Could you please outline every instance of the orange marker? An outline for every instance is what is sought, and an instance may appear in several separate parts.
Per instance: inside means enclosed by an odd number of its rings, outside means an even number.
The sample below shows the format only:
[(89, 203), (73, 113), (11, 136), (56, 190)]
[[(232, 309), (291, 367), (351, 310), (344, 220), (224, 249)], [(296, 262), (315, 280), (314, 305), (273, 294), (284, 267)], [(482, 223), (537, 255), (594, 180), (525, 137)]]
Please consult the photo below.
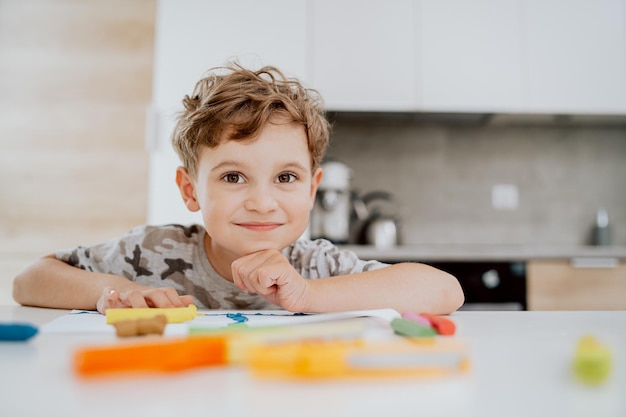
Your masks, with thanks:
[(420, 316), (426, 318), (437, 331), (441, 335), (452, 335), (455, 333), (456, 327), (453, 321), (450, 320), (443, 317), (428, 313), (420, 313)]

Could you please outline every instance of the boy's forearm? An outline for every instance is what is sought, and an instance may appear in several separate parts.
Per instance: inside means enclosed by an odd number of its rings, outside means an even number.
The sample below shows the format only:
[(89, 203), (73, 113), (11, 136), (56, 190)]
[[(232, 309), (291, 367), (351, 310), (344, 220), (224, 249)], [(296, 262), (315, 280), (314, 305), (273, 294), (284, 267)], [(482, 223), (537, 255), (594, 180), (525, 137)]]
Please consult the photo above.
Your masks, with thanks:
[(414, 263), (395, 264), (378, 270), (344, 276), (332, 277), (309, 281), (310, 292), (307, 304), (307, 312), (325, 312), (385, 308), (393, 308), (400, 312), (408, 311), (425, 312), (436, 314), (450, 314), (459, 308), (464, 302), (463, 292), (457, 279), (451, 275), (427, 265)]
[(42, 307), (57, 308), (95, 310), (97, 301), (105, 287), (113, 287), (120, 290), (142, 287), (122, 277), (105, 274), (94, 273), (73, 267), (51, 256), (40, 259), (16, 277), (13, 283), (13, 297), (15, 301), (23, 305)]

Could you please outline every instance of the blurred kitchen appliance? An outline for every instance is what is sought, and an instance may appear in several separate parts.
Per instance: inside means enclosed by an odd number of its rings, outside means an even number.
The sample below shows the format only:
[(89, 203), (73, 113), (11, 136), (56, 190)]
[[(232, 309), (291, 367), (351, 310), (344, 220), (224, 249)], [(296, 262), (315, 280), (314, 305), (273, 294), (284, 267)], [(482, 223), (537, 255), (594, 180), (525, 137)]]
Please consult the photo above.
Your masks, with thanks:
[(399, 232), (395, 205), (391, 194), (385, 191), (372, 191), (360, 197), (354, 197), (356, 209), (358, 201), (362, 203), (363, 209), (359, 212), (355, 213), (358, 220), (362, 223), (354, 228), (360, 228), (356, 243), (363, 244), (372, 245), (378, 249), (388, 249), (397, 245)]
[(351, 171), (349, 167), (338, 161), (329, 161), (322, 164), (323, 173), (323, 177), (317, 192), (315, 203), (311, 214), (310, 225), (310, 234), (312, 239), (324, 238), (336, 243), (348, 243), (350, 235), (350, 222), (353, 204), (350, 187), (350, 183)]
[(379, 249), (388, 249), (396, 246), (397, 242), (397, 226), (395, 221), (391, 218), (377, 218), (370, 222), (367, 227), (366, 237), (368, 243)]
[(611, 233), (608, 214), (605, 209), (599, 209), (596, 214), (596, 220), (593, 228), (592, 235), (592, 244), (599, 246), (606, 246), (611, 244)]

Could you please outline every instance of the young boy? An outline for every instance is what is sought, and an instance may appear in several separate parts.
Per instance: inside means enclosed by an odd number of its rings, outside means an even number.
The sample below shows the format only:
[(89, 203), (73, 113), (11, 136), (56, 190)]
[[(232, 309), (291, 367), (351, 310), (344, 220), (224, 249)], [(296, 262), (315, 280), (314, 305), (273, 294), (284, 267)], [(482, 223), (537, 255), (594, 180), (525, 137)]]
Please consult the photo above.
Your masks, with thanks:
[(462, 305), (464, 298), (459, 282), (451, 275), (423, 264), (405, 263), (392, 265), (358, 259), (354, 253), (340, 250), (327, 240), (298, 240), (305, 230), (323, 172), (320, 167), (329, 139), (329, 127), (318, 95), (272, 67), (251, 71), (236, 65), (215, 71), (197, 83), (192, 95), (183, 99), (184, 108), (173, 134), (173, 144), (183, 164), (176, 172), (176, 182), (188, 210), (201, 212), (203, 225), (140, 226), (122, 237), (93, 247), (79, 247), (42, 258), (15, 278), (13, 294), (15, 300), (23, 305), (73, 309), (96, 309), (102, 313), (113, 307), (181, 307), (193, 303), (203, 309), (284, 309), (295, 312), (323, 312), (383, 308), (440, 314), (450, 314)]

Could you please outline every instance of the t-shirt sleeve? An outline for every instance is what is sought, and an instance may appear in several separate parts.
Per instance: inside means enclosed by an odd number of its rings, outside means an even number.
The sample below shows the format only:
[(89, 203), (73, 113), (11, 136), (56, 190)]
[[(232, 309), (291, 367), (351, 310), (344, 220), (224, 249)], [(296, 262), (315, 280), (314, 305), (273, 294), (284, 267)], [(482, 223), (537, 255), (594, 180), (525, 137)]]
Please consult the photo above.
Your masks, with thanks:
[(121, 237), (106, 242), (92, 246), (80, 246), (70, 249), (55, 251), (56, 258), (74, 267), (93, 272), (104, 273), (121, 276), (134, 281), (137, 276), (142, 274), (147, 275), (153, 274), (147, 267), (147, 261), (141, 254), (142, 233), (138, 228)]
[(352, 251), (340, 249), (328, 240), (323, 239), (311, 240), (299, 240), (285, 250), (284, 253), (290, 261), (291, 265), (304, 277), (314, 279), (319, 278), (357, 273), (384, 268), (390, 265), (374, 260), (362, 260)]

